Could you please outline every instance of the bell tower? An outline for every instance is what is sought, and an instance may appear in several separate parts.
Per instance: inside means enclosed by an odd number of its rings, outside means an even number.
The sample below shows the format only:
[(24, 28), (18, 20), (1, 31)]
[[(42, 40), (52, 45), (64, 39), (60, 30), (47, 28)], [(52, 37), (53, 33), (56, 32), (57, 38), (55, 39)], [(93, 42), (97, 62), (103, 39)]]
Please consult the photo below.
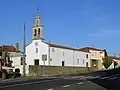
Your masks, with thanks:
[(43, 40), (43, 27), (44, 27), (40, 22), (39, 8), (37, 8), (37, 13), (35, 17), (34, 22), (32, 26), (32, 40)]

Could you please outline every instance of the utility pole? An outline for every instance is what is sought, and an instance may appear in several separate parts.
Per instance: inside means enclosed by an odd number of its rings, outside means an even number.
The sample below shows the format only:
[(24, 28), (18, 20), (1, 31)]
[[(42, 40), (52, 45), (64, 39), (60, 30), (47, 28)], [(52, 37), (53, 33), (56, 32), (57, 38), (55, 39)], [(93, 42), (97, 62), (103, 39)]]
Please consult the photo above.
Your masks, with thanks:
[(26, 69), (25, 71), (26, 67), (25, 69), (26, 61), (26, 26), (24, 22), (24, 36), (23, 47), (24, 51), (23, 52), (23, 75), (25, 78), (26, 74)]

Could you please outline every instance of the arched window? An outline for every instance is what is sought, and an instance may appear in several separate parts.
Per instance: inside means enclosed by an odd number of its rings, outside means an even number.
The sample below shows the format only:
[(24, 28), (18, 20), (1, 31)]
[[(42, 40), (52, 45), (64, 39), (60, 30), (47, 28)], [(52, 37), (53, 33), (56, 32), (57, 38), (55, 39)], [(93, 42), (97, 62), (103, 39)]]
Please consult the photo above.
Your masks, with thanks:
[(34, 31), (34, 36), (36, 36), (37, 32), (36, 28)]
[(40, 27), (38, 30), (38, 34), (40, 35)]
[(37, 26), (39, 22), (37, 19)]

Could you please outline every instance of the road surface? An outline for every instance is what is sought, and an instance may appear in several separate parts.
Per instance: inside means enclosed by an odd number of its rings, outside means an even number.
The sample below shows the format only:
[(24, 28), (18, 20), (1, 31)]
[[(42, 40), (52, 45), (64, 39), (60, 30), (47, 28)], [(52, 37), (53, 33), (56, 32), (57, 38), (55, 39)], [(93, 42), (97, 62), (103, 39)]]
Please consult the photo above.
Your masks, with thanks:
[(120, 90), (120, 73), (119, 75), (120, 69), (116, 69), (116, 70), (109, 71), (97, 72), (84, 75), (76, 75), (57, 77), (51, 79), (35, 80), (31, 82), (32, 81), (28, 82), (25, 82), (20, 84), (19, 82), (19, 84), (15, 83), (10, 85), (1, 86), (0, 89), (1, 90)]
[(0, 87), (0, 90), (108, 90), (92, 82), (87, 80), (87, 78), (90, 78), (87, 76), (67, 76), (65, 77), (55, 78), (50, 80), (46, 80), (33, 82), (24, 83), (20, 84), (16, 84), (5, 86)]

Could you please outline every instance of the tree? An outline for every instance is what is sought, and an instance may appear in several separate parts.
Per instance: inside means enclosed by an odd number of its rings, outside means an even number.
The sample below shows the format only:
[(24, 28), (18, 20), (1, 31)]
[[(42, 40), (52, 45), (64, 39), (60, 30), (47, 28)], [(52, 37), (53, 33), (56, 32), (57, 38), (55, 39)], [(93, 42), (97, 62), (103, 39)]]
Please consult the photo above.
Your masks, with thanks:
[(106, 49), (103, 50), (105, 54), (105, 57), (109, 56), (108, 55)]
[(115, 61), (113, 61), (114, 65), (114, 68), (119, 64)]
[(112, 58), (108, 57), (104, 57), (106, 58), (103, 58), (103, 63), (102, 63), (107, 70), (108, 68), (112, 63), (113, 59), (112, 61)]

